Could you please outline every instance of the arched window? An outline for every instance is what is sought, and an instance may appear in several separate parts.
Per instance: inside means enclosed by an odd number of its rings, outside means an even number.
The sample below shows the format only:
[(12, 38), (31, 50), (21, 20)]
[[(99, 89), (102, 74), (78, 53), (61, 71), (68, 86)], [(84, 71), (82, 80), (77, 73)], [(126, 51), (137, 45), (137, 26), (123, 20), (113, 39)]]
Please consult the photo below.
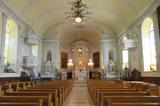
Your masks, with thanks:
[(8, 67), (13, 68), (11, 69), (15, 71), (16, 70), (17, 54), (17, 45), (18, 33), (18, 29), (16, 24), (12, 19), (8, 19), (6, 25), (6, 30), (5, 39), (4, 54), (4, 69), (5, 71)]
[(4, 62), (6, 65), (8, 61), (9, 63), (9, 47), (10, 49), (9, 45), (9, 41), (11, 37), (10, 34), (11, 36), (10, 32), (11, 34), (11, 30), (8, 23), (6, 26), (6, 33), (5, 38), (5, 42), (4, 55), (5, 61)]
[(128, 68), (129, 67), (128, 60), (129, 62), (128, 57), (128, 50), (123, 49), (125, 50), (122, 51), (122, 55), (123, 65), (123, 69), (127, 67)]
[(142, 43), (143, 47), (142, 45), (143, 49), (143, 59), (144, 71), (146, 72), (153, 71), (157, 71), (157, 68), (156, 55), (155, 40), (154, 27), (152, 19), (148, 17), (148, 18), (145, 19), (142, 25)]
[(38, 55), (38, 45), (32, 45), (32, 55), (36, 57), (37, 59)]

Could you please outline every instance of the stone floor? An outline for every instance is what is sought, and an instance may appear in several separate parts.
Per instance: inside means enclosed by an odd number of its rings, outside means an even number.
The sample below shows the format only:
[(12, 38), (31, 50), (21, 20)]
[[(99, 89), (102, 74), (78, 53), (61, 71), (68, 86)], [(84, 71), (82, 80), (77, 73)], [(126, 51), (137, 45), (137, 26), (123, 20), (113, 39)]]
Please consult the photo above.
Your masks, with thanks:
[(75, 81), (74, 85), (73, 86), (72, 90), (70, 94), (67, 98), (63, 106), (94, 106), (94, 105), (89, 94), (87, 87), (86, 82), (82, 80), (83, 81), (77, 81), (79, 80)]

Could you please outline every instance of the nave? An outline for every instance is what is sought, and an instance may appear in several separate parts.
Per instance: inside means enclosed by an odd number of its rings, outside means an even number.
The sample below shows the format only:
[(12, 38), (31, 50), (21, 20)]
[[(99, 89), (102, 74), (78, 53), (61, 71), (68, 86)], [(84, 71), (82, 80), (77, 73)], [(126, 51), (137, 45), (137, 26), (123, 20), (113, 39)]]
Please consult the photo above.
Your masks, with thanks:
[(0, 0), (0, 106), (76, 106), (80, 105), (89, 106), (160, 106), (160, 33), (160, 0)]
[(88, 91), (86, 81), (82, 80), (83, 81), (78, 81), (78, 80), (74, 82), (71, 93), (69, 95), (64, 103), (64, 105), (62, 106), (95, 106), (91, 99), (90, 95)]
[(160, 86), (156, 85), (154, 85), (151, 83), (139, 81), (122, 81), (105, 80), (87, 79), (86, 81), (72, 80), (50, 80), (42, 82), (33, 81), (23, 82), (11, 83), (0, 86), (0, 106), (160, 106)]

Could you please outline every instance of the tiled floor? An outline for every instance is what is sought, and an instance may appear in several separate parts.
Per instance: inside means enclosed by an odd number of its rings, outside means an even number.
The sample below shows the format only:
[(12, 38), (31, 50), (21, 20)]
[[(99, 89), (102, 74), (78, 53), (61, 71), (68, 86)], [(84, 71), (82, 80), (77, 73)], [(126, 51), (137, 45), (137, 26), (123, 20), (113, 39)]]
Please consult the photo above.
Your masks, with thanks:
[(94, 106), (93, 102), (92, 102), (91, 98), (87, 89), (87, 86), (85, 81), (75, 81), (74, 85), (70, 94), (67, 98), (63, 106)]

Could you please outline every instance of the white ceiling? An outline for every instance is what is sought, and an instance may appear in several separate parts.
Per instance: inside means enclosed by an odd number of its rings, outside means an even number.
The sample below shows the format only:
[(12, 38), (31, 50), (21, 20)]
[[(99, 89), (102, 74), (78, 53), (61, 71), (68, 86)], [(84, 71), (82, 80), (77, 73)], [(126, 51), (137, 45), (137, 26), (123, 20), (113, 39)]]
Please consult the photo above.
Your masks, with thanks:
[[(93, 14), (94, 17), (92, 22), (94, 25), (99, 27), (101, 31), (107, 35), (115, 35), (119, 33), (131, 23), (141, 11), (143, 11), (145, 7), (149, 5), (153, 0), (84, 0)], [(65, 21), (65, 11), (68, 7), (65, 5), (70, 1), (74, 1), (72, 0), (1, 0), (7, 5), (15, 12), (22, 17), (28, 23), (38, 32), (45, 35), (53, 35), (57, 33), (57, 29), (61, 29), (58, 27), (64, 25)], [(71, 31), (69, 32), (74, 32), (75, 30)], [(74, 34), (72, 37), (73, 40), (73, 36), (76, 36)], [(62, 28), (66, 29), (65, 27)], [(77, 39), (76, 37), (74, 40)], [(88, 41), (88, 38), (84, 38), (87, 39)], [(87, 36), (89, 35), (88, 33)]]

